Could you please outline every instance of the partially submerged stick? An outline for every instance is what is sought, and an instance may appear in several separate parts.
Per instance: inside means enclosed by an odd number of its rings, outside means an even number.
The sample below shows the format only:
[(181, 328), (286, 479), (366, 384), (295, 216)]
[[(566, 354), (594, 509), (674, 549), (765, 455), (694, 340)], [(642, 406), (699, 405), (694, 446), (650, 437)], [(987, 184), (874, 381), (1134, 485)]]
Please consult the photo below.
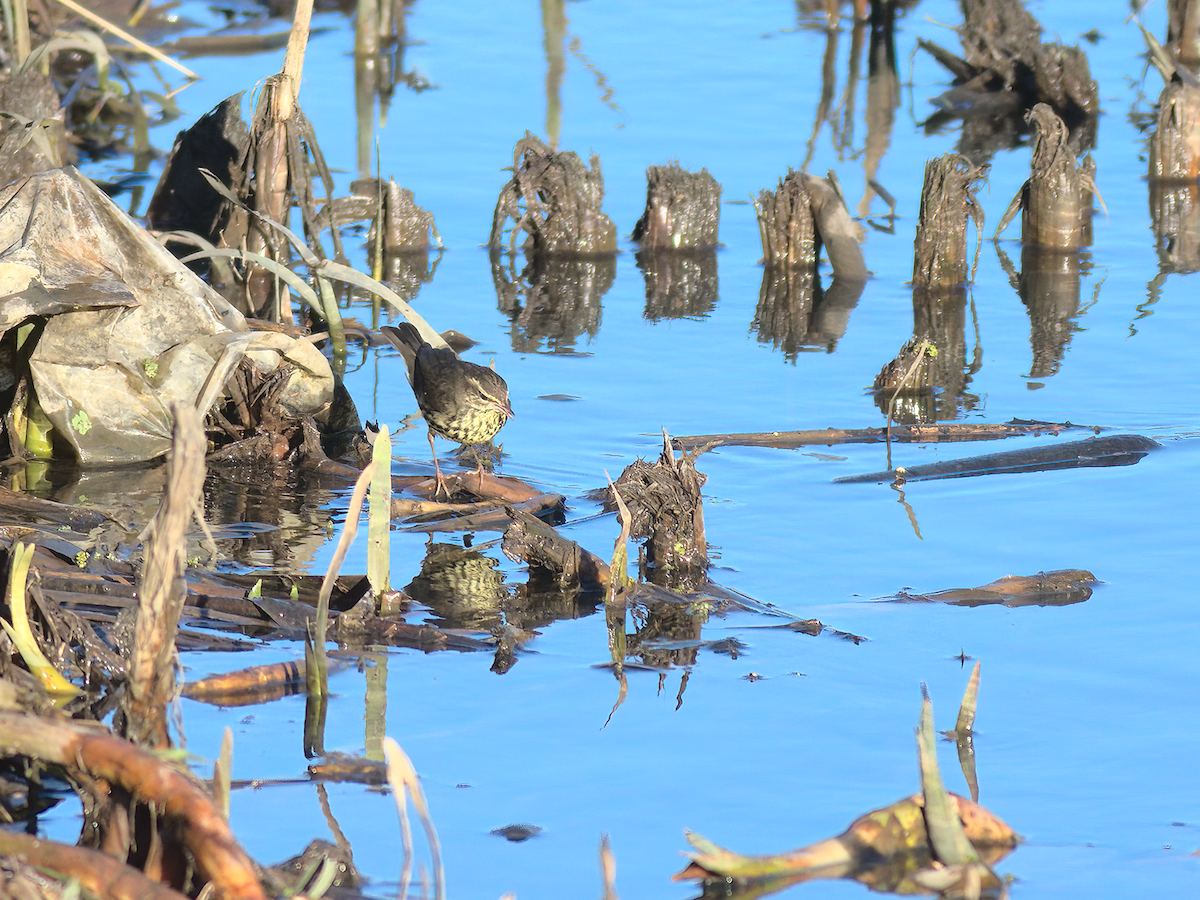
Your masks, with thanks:
[[(888, 439), (887, 428), (846, 429), (829, 428), (797, 431), (779, 431), (760, 433), (730, 433), (675, 437), (672, 444), (679, 450), (712, 449), (721, 446), (758, 446), (779, 449), (792, 449), (805, 446), (884, 442)], [(1032, 421), (1015, 420), (1003, 424), (977, 423), (943, 423), (928, 425), (893, 425), (891, 441), (911, 443), (926, 443), (992, 440), (1016, 436), (1055, 435), (1067, 430), (1079, 429), (1098, 430), (1090, 426)]]

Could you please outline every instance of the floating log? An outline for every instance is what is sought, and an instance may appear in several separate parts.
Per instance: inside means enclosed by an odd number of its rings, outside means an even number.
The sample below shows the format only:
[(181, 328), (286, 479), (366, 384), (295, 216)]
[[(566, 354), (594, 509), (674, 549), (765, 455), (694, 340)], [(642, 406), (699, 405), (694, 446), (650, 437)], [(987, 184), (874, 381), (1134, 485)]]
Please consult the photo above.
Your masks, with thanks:
[(1039, 447), (997, 453), (910, 467), (899, 467), (892, 471), (834, 478), (834, 483), (859, 483), (906, 482), (994, 474), (1010, 474), (1084, 467), (1122, 466), (1135, 464), (1151, 451), (1161, 446), (1158, 442), (1140, 435), (1126, 434), (1099, 437)]
[(602, 559), (529, 514), (510, 507), (508, 511), (512, 523), (503, 536), (502, 551), (513, 561), (521, 561), (550, 573), (559, 584), (608, 589), (611, 574), (608, 564)]
[(1101, 582), (1088, 570), (1063, 569), (1043, 572), (1030, 576), (1004, 576), (988, 584), (973, 588), (946, 590), (928, 593), (901, 592), (891, 597), (880, 599), (904, 602), (941, 602), (956, 606), (974, 607), (984, 605), (1003, 605), (1007, 607), (1034, 606), (1060, 606), (1083, 602), (1090, 598), (1094, 586)]

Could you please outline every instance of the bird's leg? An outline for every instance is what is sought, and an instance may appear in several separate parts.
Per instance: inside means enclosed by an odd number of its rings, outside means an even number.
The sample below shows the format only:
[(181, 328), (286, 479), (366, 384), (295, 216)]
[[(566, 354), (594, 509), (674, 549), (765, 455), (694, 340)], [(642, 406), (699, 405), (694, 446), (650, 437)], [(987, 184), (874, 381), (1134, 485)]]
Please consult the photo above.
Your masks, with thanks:
[(435, 488), (432, 499), (436, 500), (440, 494), (444, 493), (447, 499), (451, 496), (445, 481), (444, 477), (440, 471), (434, 440), (434, 434), (431, 428), (427, 434), (431, 450), (432, 457), (435, 468)]
[(476, 458), (477, 466), (475, 473), (478, 481), (478, 496), (483, 497), (483, 479), (484, 473), (483, 458), (479, 451), (479, 443), (472, 445), (472, 452)]

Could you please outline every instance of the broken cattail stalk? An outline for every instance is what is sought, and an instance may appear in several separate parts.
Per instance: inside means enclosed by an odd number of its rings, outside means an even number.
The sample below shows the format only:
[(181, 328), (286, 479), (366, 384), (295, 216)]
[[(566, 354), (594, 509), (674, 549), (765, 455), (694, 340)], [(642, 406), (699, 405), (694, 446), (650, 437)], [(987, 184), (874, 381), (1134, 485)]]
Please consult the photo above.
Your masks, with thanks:
[[(1149, 177), (1151, 181), (1182, 182), (1195, 184), (1200, 173), (1200, 84), (1173, 81), (1165, 86), (1159, 98), (1155, 128), (1149, 142)], [(1199, 10), (1200, 4), (1194, 4)]]
[(975, 224), (977, 236), (975, 260), (977, 264), (980, 235), (984, 218), (983, 212), (975, 197), (975, 186), (986, 178), (988, 166), (976, 166), (960, 154), (949, 154), (927, 162), (916, 234), (912, 283), (915, 288), (958, 286), (971, 280), (974, 264), (968, 269), (966, 245), (966, 229), (969, 221)]
[(1071, 146), (1067, 127), (1048, 105), (1040, 103), (1025, 117), (1036, 133), (1030, 178), (1014, 198), (1003, 216), (997, 231), (998, 236), (1020, 209), (1022, 213), (1022, 240), (1025, 245), (1060, 250), (1075, 250), (1090, 243), (1090, 222), (1094, 184), (1094, 166), (1089, 155), (1082, 164), (1077, 162)]
[(647, 170), (647, 198), (645, 210), (633, 229), (632, 237), (646, 250), (711, 248), (718, 244), (718, 234), (721, 188), (715, 178), (704, 169), (697, 173), (684, 170), (676, 161), (664, 165), (652, 165)]
[(1195, 69), (1200, 62), (1200, 4), (1192, 0), (1168, 0), (1167, 7), (1168, 17), (1167, 42), (1177, 59)]
[(806, 267), (815, 271), (821, 247), (825, 249), (836, 278), (865, 279), (868, 274), (859, 244), (860, 230), (851, 219), (841, 194), (832, 178), (822, 178), (789, 170), (774, 194), (763, 190), (755, 203), (765, 264)]
[(820, 246), (811, 209), (811, 201), (802, 174), (789, 170), (774, 193), (766, 190), (761, 191), (755, 204), (763, 252), (763, 263), (768, 266), (784, 266), (815, 270), (820, 250)]
[[(599, 158), (593, 154), (587, 167), (573, 151), (554, 151), (529, 131), (515, 146), (511, 181), (502, 188), (497, 201), (489, 243), (490, 250), (515, 252), (520, 234), (524, 232), (523, 248), (538, 253), (586, 255), (609, 254), (617, 250), (617, 226), (601, 211), (604, 189)], [(507, 229), (510, 238), (503, 239)]]

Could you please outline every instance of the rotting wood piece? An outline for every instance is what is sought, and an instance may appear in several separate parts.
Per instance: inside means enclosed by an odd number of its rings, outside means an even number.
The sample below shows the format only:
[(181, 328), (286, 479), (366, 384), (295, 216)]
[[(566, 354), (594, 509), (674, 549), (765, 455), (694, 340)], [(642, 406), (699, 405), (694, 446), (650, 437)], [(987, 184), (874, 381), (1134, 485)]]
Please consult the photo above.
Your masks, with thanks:
[(512, 522), (505, 532), (501, 547), (506, 556), (515, 561), (523, 562), (551, 573), (559, 584), (608, 589), (611, 573), (606, 562), (577, 543), (562, 536), (559, 532), (528, 513), (509, 506), (506, 510)]
[(117, 523), (114, 517), (78, 506), (41, 499), (0, 486), (0, 521), (5, 520), (25, 526), (38, 522), (69, 528), (74, 532), (85, 534), (94, 528)]
[(161, 831), (162, 840), (169, 841), (176, 835), (195, 864), (199, 876), (213, 886), (214, 896), (220, 900), (266, 900), (250, 859), (234, 837), (227, 822), (201, 787), (187, 773), (174, 769), (150, 753), (103, 730), (67, 720), (53, 720), (0, 711), (0, 755), (26, 757), (72, 769), (120, 786), (143, 803), (151, 804), (177, 827)]
[(698, 173), (685, 170), (676, 161), (664, 165), (652, 165), (647, 170), (647, 198), (645, 210), (633, 229), (632, 238), (645, 249), (695, 249), (716, 247), (718, 239), (721, 187), (714, 177), (703, 168)]
[(306, 668), (305, 660), (300, 660), (255, 666), (216, 675), (185, 684), (182, 689), (182, 696), (197, 700), (221, 699), (239, 695), (254, 695), (261, 691), (284, 686), (304, 684)]
[[(495, 210), (489, 242), (490, 250), (515, 252), (521, 231), (525, 233), (523, 248), (536, 253), (589, 255), (614, 253), (617, 249), (617, 227), (601, 209), (604, 194), (603, 179), (599, 158), (593, 154), (587, 167), (573, 151), (554, 151), (529, 131), (515, 146), (511, 180), (501, 189)], [(510, 230), (508, 242), (503, 236), (507, 226)]]
[(509, 518), (504, 509), (514, 508), (536, 516), (553, 516), (560, 513), (565, 502), (563, 495), (547, 493), (538, 495), (519, 503), (506, 503), (480, 504), (480, 511), (466, 515), (459, 515), (430, 522), (407, 525), (402, 530), (418, 533), (432, 533), (474, 531), (505, 531), (509, 525)]
[(971, 280), (973, 267), (967, 268), (966, 233), (968, 221), (975, 223), (977, 233), (976, 262), (979, 250), (978, 239), (983, 226), (984, 213), (975, 196), (976, 185), (986, 179), (988, 165), (975, 166), (965, 157), (958, 154), (947, 154), (926, 163), (915, 242), (913, 276), (913, 287), (956, 286)]

